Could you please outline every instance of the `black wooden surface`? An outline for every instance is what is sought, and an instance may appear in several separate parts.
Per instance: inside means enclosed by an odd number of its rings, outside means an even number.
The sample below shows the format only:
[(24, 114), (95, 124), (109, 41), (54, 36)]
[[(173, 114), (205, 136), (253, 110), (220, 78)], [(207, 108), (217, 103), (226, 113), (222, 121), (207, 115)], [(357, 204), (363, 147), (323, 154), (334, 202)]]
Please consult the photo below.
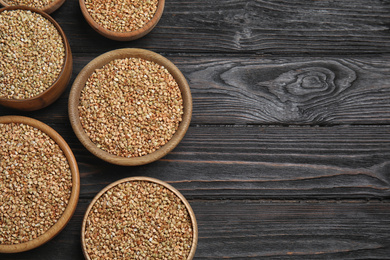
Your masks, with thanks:
[[(34, 112), (22, 112), (0, 108), (0, 115), (18, 114), (33, 117), (50, 125), (62, 135), (72, 148), (79, 165), (82, 183), (79, 203), (74, 216), (64, 230), (50, 242), (34, 250), (18, 254), (0, 254), (0, 259), (83, 259), (80, 243), (81, 222), (88, 204), (101, 189), (110, 183), (126, 177), (140, 175), (153, 177), (169, 182), (187, 197), (195, 212), (199, 227), (199, 241), (195, 259), (255, 259), (264, 258), (291, 259), (390, 259), (390, 0), (347, 0), (339, 1), (225, 0), (167, 1), (164, 13), (157, 27), (144, 38), (131, 42), (116, 42), (103, 38), (89, 27), (82, 16), (77, 0), (67, 0), (65, 4), (52, 15), (63, 28), (70, 42), (74, 58), (73, 74), (67, 90), (57, 102), (47, 108)], [(67, 114), (67, 100), (72, 82), (81, 69), (91, 60), (104, 52), (123, 47), (145, 48), (161, 54), (173, 61), (187, 78), (193, 95), (194, 107), (191, 126), (183, 140), (175, 150), (157, 162), (138, 167), (121, 167), (106, 163), (92, 156), (80, 143), (72, 131)]]

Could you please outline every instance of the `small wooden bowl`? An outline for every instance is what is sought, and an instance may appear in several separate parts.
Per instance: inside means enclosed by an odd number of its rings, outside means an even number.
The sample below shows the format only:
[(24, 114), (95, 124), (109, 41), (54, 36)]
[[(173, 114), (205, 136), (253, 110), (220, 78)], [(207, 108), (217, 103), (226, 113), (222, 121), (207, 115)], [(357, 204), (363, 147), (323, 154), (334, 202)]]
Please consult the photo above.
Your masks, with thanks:
[(63, 40), (65, 52), (65, 58), (63, 67), (57, 79), (50, 87), (40, 94), (31, 98), (25, 99), (16, 99), (0, 98), (0, 105), (11, 108), (26, 111), (31, 111), (40, 109), (45, 107), (51, 104), (60, 97), (60, 96), (65, 90), (70, 80), (72, 72), (72, 63), (73, 65), (72, 55), (69, 43), (63, 31), (58, 23), (50, 16), (46, 13), (35, 8), (20, 6), (11, 6), (0, 9), (0, 12), (7, 10), (29, 10), (37, 13), (41, 15), (50, 21), (57, 29), (61, 36)]
[[(41, 8), (36, 8), (48, 14), (50, 14), (56, 10), (60, 7), (62, 6), (65, 1), (66, 0), (56, 0), (54, 1), (48, 5), (45, 6)], [(0, 0), (0, 4), (6, 7), (15, 6), (9, 3), (5, 0)], [(31, 7), (34, 8), (36, 7)], [(27, 7), (29, 7), (28, 5)]]
[(88, 24), (96, 31), (103, 36), (110, 39), (118, 41), (130, 41), (135, 40), (144, 36), (150, 32), (157, 24), (162, 16), (165, 4), (165, 0), (159, 0), (156, 12), (152, 19), (143, 27), (137, 30), (126, 32), (117, 32), (109, 30), (105, 28), (98, 23), (92, 18), (87, 9), (85, 4), (85, 0), (79, 0), (80, 7), (83, 15)]
[(184, 196), (176, 189), (172, 186), (167, 183), (160, 180), (154, 178), (138, 176), (139, 177), (131, 177), (119, 180), (115, 182), (108, 185), (96, 195), (88, 207), (83, 219), (81, 235), (82, 248), (84, 256), (87, 260), (91, 260), (87, 252), (86, 245), (85, 237), (85, 233), (87, 221), (88, 216), (92, 208), (98, 199), (106, 192), (119, 184), (128, 182), (137, 181), (144, 181), (153, 183), (158, 184), (166, 188), (172, 192), (178, 197), (179, 197), (182, 202), (185, 206), (189, 214), (192, 224), (193, 236), (191, 249), (187, 258), (187, 260), (193, 259), (197, 247), (198, 239), (198, 230), (196, 218), (194, 213), (190, 205)]
[[(99, 56), (85, 66), (76, 78), (72, 86), (69, 98), (68, 106), (70, 121), (73, 129), (80, 142), (93, 154), (101, 159), (114, 164), (126, 166), (133, 166), (146, 164), (158, 160), (166, 155), (177, 146), (184, 136), (190, 124), (192, 113), (192, 98), (189, 86), (185, 78), (178, 68), (174, 64), (164, 57), (154, 52), (141, 49), (119, 49), (105, 53)], [(131, 57), (140, 58), (154, 62), (165, 67), (170, 72), (177, 82), (181, 91), (183, 102), (184, 113), (178, 129), (169, 142), (154, 152), (140, 157), (135, 157), (129, 158), (113, 155), (99, 148), (93, 143), (85, 132), (80, 121), (78, 108), (81, 92), (91, 74), (97, 69), (102, 67), (111, 61), (117, 59), (129, 58)]]
[(17, 253), (33, 249), (44, 244), (56, 236), (67, 224), (71, 218), (76, 208), (78, 202), (80, 187), (80, 178), (77, 163), (72, 151), (64, 139), (53, 129), (47, 125), (37, 120), (31, 118), (20, 116), (2, 116), (0, 119), (0, 123), (4, 124), (11, 123), (20, 123), (32, 126), (40, 130), (45, 133), (57, 143), (64, 153), (69, 164), (72, 176), (72, 190), (68, 205), (62, 215), (52, 227), (43, 234), (35, 239), (23, 243), (10, 245), (4, 245), (0, 244), (0, 253)]

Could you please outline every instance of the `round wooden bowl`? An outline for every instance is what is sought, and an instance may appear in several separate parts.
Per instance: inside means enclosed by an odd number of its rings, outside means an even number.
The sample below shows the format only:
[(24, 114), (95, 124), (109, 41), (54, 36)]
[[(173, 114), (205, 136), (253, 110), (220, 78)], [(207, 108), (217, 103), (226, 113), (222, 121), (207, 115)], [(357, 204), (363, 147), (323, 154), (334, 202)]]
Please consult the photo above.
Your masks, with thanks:
[(72, 176), (72, 190), (68, 205), (62, 215), (54, 225), (42, 235), (30, 241), (18, 244), (8, 245), (4, 245), (0, 244), (0, 253), (15, 253), (30, 250), (44, 244), (56, 236), (67, 224), (71, 218), (76, 208), (78, 202), (80, 187), (80, 179), (79, 172), (76, 160), (70, 148), (64, 139), (53, 129), (47, 125), (37, 120), (31, 118), (20, 116), (2, 116), (0, 119), (0, 123), (4, 124), (11, 123), (20, 123), (32, 126), (40, 130), (45, 133), (57, 143), (64, 153), (69, 164)]
[(40, 94), (31, 98), (25, 99), (16, 99), (0, 98), (0, 105), (11, 108), (26, 111), (31, 111), (40, 109), (45, 107), (51, 104), (60, 97), (60, 96), (65, 90), (68, 84), (71, 77), (72, 71), (72, 55), (69, 43), (63, 31), (57, 22), (50, 16), (46, 13), (42, 11), (35, 8), (20, 6), (11, 6), (0, 9), (0, 12), (7, 10), (17, 10), (15, 9), (28, 10), (38, 13), (50, 21), (57, 29), (61, 36), (63, 40), (65, 52), (65, 58), (63, 67), (57, 79), (50, 87)]
[(182, 201), (186, 208), (189, 214), (191, 220), (193, 233), (192, 244), (191, 249), (187, 258), (187, 260), (193, 259), (197, 247), (198, 239), (198, 230), (196, 218), (194, 213), (190, 205), (184, 196), (176, 189), (172, 186), (165, 182), (154, 178), (138, 176), (139, 177), (131, 177), (122, 179), (108, 185), (96, 195), (92, 201), (87, 209), (86, 213), (85, 213), (82, 225), (81, 238), (83, 254), (87, 260), (91, 260), (87, 252), (86, 246), (85, 235), (87, 220), (89, 214), (96, 201), (109, 190), (119, 184), (128, 182), (137, 181), (144, 181), (153, 183), (158, 184), (166, 188), (175, 194)]
[[(190, 124), (192, 113), (192, 98), (189, 86), (185, 78), (178, 68), (174, 64), (164, 57), (154, 52), (141, 49), (118, 49), (106, 53), (99, 56), (86, 65), (78, 75), (73, 84), (70, 93), (68, 105), (69, 116), (72, 127), (76, 135), (82, 144), (93, 154), (101, 159), (114, 164), (126, 166), (133, 166), (146, 164), (158, 160), (166, 155), (177, 146), (184, 136)], [(169, 142), (154, 152), (140, 157), (134, 157), (130, 158), (113, 155), (99, 148), (93, 143), (85, 132), (80, 122), (78, 106), (81, 92), (85, 85), (87, 80), (95, 70), (102, 67), (111, 61), (117, 59), (129, 58), (131, 57), (140, 58), (154, 62), (165, 67), (170, 72), (177, 82), (181, 91), (183, 102), (184, 113), (178, 129)]]
[[(36, 8), (48, 14), (50, 14), (56, 10), (60, 7), (62, 6), (65, 1), (66, 0), (54, 0), (54, 1), (50, 3), (51, 4), (45, 6), (41, 8)], [(0, 4), (4, 6), (4, 7), (15, 6), (11, 4), (8, 1), (4, 0), (0, 0)], [(29, 6), (33, 8), (35, 7)], [(29, 7), (28, 5), (27, 7)]]
[(150, 32), (158, 23), (162, 15), (164, 8), (165, 4), (165, 0), (159, 0), (156, 12), (152, 19), (143, 27), (137, 30), (125, 32), (117, 32), (109, 30), (105, 28), (98, 23), (92, 18), (87, 9), (85, 4), (85, 0), (79, 0), (80, 7), (83, 15), (88, 24), (96, 31), (103, 36), (110, 39), (118, 41), (130, 41), (135, 40), (144, 36)]

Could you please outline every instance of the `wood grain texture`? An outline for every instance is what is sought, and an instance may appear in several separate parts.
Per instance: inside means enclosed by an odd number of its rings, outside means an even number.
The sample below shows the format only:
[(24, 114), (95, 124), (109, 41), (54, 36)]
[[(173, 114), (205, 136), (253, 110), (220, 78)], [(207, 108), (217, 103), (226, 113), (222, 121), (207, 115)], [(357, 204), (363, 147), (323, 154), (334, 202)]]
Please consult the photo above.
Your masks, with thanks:
[[(389, 162), (390, 154), (390, 35), (389, 30), (390, 0), (302, 1), (273, 0), (167, 1), (160, 23), (146, 37), (130, 42), (116, 42), (105, 38), (93, 30), (84, 19), (76, 0), (69, 0), (52, 15), (65, 31), (74, 55), (74, 68), (70, 84), (65, 92), (55, 103), (39, 111), (22, 112), (0, 107), (0, 115), (16, 114), (30, 116), (45, 122), (63, 136), (70, 146), (77, 159), (81, 177), (80, 200), (74, 216), (66, 227), (53, 241), (29, 252), (10, 255), (0, 254), (0, 259), (44, 259), (83, 260), (80, 240), (81, 222), (90, 200), (105, 186), (122, 178), (141, 175), (163, 180), (175, 187), (188, 199), (196, 214), (199, 226), (199, 241), (195, 259), (388, 259), (390, 255), (390, 166)], [(95, 157), (82, 146), (73, 132), (67, 114), (68, 97), (71, 84), (84, 66), (95, 57), (105, 52), (124, 47), (137, 47), (152, 50), (170, 59), (183, 73), (191, 88), (194, 108), (191, 126), (181, 143), (165, 157), (151, 164), (134, 167), (114, 166)]]
[(180, 190), (186, 198), (195, 199), (249, 199), (272, 198), (286, 199), (291, 198), (389, 198), (390, 194), (389, 181), (390, 127), (366, 127), (342, 127), (320, 128), (290, 127), (286, 128), (242, 127), (191, 127), (183, 140), (175, 150), (159, 161), (142, 167), (116, 167), (102, 163), (85, 153), (83, 149), (76, 149), (77, 143), (73, 148), (79, 163), (81, 176), (85, 184), (80, 195), (87, 199), (109, 183), (125, 177), (142, 175), (164, 180)]
[(374, 58), (357, 58), (335, 59), (313, 58), (307, 59), (297, 58), (269, 59), (260, 57), (236, 58), (197, 58), (183, 64), (177, 64), (187, 77), (193, 94), (194, 104), (194, 110), (193, 123), (226, 124), (299, 124), (325, 125), (340, 124), (388, 124), (390, 117), (390, 106), (389, 97), (390, 93), (388, 57)]
[[(115, 167), (96, 158), (80, 145), (70, 126), (66, 108), (70, 88), (55, 104), (45, 109), (28, 114), (52, 126), (66, 139), (75, 153), (88, 191), (81, 196), (89, 196), (112, 181), (129, 176), (144, 175), (162, 179), (174, 183), (190, 198), (234, 198), (319, 197), (323, 198), (362, 197), (389, 197), (389, 166), (390, 132), (386, 125), (390, 117), (388, 65), (385, 58), (319, 59), (294, 58), (274, 59), (253, 58), (244, 60), (237, 57), (233, 59), (196, 57), (191, 58), (174, 56), (170, 58), (183, 72), (190, 84), (194, 102), (192, 125), (184, 139), (174, 151), (162, 160), (148, 166), (135, 168)], [(305, 73), (308, 67), (313, 80), (323, 77), (334, 79), (324, 89), (314, 88), (303, 94), (277, 87), (290, 77), (299, 78), (293, 73)], [(339, 127), (260, 127), (265, 124), (287, 125), (292, 123), (330, 126), (340, 123)], [(80, 71), (94, 56), (79, 55), (75, 60), (75, 72)], [(12, 110), (0, 108), (0, 114), (15, 114)], [(359, 126), (347, 126), (352, 123), (367, 124)], [(308, 91), (302, 87), (300, 91)]]
[(81, 198), (92, 198), (101, 189), (110, 183), (122, 178), (133, 176), (148, 176), (166, 181), (178, 189), (189, 199), (232, 199), (243, 198), (247, 199), (272, 198), (276, 199), (301, 198), (321, 199), (330, 198), (338, 199), (347, 198), (390, 198), (390, 165), (388, 161), (390, 154), (390, 128), (386, 126), (295, 127), (227, 126), (205, 126), (191, 127), (182, 141), (170, 154), (154, 163), (137, 167), (124, 167), (111, 165), (95, 157), (84, 148), (74, 135), (69, 124), (55, 124), (51, 126), (63, 136), (70, 146), (78, 162), (82, 183)]
[(153, 31), (142, 39), (129, 43), (114, 43), (95, 32), (83, 18), (77, 1), (71, 0), (67, 2), (52, 15), (63, 27), (70, 39), (75, 39), (70, 42), (74, 52), (101, 53), (113, 48), (136, 47), (151, 49), (161, 52), (224, 53), (252, 53), (277, 55), (296, 54), (302, 55), (323, 54), (327, 55), (364, 54), (390, 53), (390, 39), (389, 30), (390, 2), (385, 0), (373, 0), (369, 1), (359, 0), (334, 1), (330, 0), (317, 1), (259, 0), (225, 0), (167, 1), (163, 15), (159, 23)]
[[(388, 235), (389, 225), (388, 214), (389, 204), (369, 203), (365, 204), (350, 202), (323, 203), (300, 201), (294, 202), (273, 202), (261, 201), (257, 202), (231, 201), (229, 202), (211, 202), (203, 203), (197, 207), (196, 202), (193, 207), (199, 219), (204, 220), (199, 222), (199, 237), (200, 241), (197, 255), (198, 259), (257, 259), (267, 257), (273, 259), (387, 259), (390, 252)], [(212, 228), (216, 226), (220, 227), (216, 231)]]
[[(390, 254), (390, 206), (388, 202), (374, 201), (269, 201), (265, 200), (255, 201), (205, 201), (191, 200), (190, 203), (197, 217), (199, 232), (199, 241), (195, 259), (332, 259), (387, 259)], [(28, 252), (9, 255), (0, 254), (0, 259), (39, 260), (66, 259), (79, 260), (83, 259), (80, 243), (81, 220), (90, 200), (80, 200), (76, 213), (70, 224), (54, 239), (41, 247)]]
[(77, 160), (80, 171), (81, 185), (80, 198), (91, 198), (106, 185), (122, 178), (134, 176), (148, 176), (163, 180), (177, 188), (189, 199), (264, 199), (268, 198), (279, 199), (307, 198), (314, 199), (373, 198), (390, 199), (390, 165), (388, 159), (390, 155), (390, 128), (386, 126), (295, 127), (227, 126), (213, 126), (191, 127), (182, 141), (170, 154), (156, 162), (147, 165), (136, 167), (115, 166), (98, 159), (85, 149), (77, 139), (69, 124), (51, 124), (69, 144)]
[[(295, 57), (270, 59), (256, 56), (230, 57), (175, 56), (168, 57), (182, 72), (189, 83), (193, 100), (193, 113), (191, 124), (252, 125), (317, 125), (372, 124), (381, 125), (390, 123), (390, 56), (351, 58), (299, 58)], [(58, 101), (48, 108), (32, 113), (21, 113), (25, 115), (33, 115), (39, 119), (53, 123), (61, 123), (69, 121), (66, 109), (71, 85), (78, 74), (85, 65), (97, 56), (85, 54), (74, 56), (74, 71), (68, 88)], [(0, 114), (18, 113), (18, 112), (0, 107)], [(47, 113), (52, 110), (56, 111), (55, 115)]]

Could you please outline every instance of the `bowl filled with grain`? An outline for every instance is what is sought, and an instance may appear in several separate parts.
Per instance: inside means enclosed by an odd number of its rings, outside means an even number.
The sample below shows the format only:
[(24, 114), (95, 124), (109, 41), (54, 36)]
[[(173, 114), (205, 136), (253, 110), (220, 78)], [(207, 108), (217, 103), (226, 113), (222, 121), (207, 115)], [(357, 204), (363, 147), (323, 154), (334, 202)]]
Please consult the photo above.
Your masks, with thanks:
[(36, 8), (48, 14), (50, 14), (62, 6), (65, 1), (66, 0), (42, 0), (38, 1), (34, 0), (0, 0), (0, 4), (6, 7), (11, 6), (24, 6)]
[(68, 41), (63, 31), (57, 22), (47, 14), (35, 8), (19, 6), (11, 6), (0, 9), (0, 53), (1, 57), (0, 68), (0, 105), (16, 109), (27, 111), (37, 110), (45, 107), (53, 103), (64, 92), (70, 79), (72, 71), (72, 55)]
[(80, 178), (77, 163), (71, 150), (63, 138), (53, 129), (40, 121), (28, 117), (16, 116), (1, 116), (0, 121), (0, 228), (0, 253), (15, 253), (33, 249), (49, 241), (63, 229), (71, 218), (77, 205), (80, 187)]
[(101, 159), (114, 164), (128, 166), (143, 165), (157, 160), (166, 155), (176, 147), (184, 136), (190, 124), (192, 113), (192, 98), (189, 86), (184, 76), (174, 64), (164, 57), (154, 52), (141, 49), (119, 49), (100, 55), (85, 66), (76, 78), (72, 86), (68, 104), (69, 116), (72, 127), (80, 142), (92, 153)]
[(83, 15), (88, 24), (96, 31), (103, 36), (113, 40), (122, 41), (131, 41), (142, 37), (149, 33), (158, 23), (164, 10), (165, 0), (134, 0), (130, 1), (126, 0), (79, 0), (80, 7)]
[(91, 202), (84, 216), (81, 235), (82, 247), (85, 258), (89, 260), (102, 259), (193, 259), (196, 250), (198, 238), (198, 231), (195, 215), (189, 203), (181, 193), (169, 184), (157, 179), (146, 177), (130, 177), (112, 183), (99, 192)]

